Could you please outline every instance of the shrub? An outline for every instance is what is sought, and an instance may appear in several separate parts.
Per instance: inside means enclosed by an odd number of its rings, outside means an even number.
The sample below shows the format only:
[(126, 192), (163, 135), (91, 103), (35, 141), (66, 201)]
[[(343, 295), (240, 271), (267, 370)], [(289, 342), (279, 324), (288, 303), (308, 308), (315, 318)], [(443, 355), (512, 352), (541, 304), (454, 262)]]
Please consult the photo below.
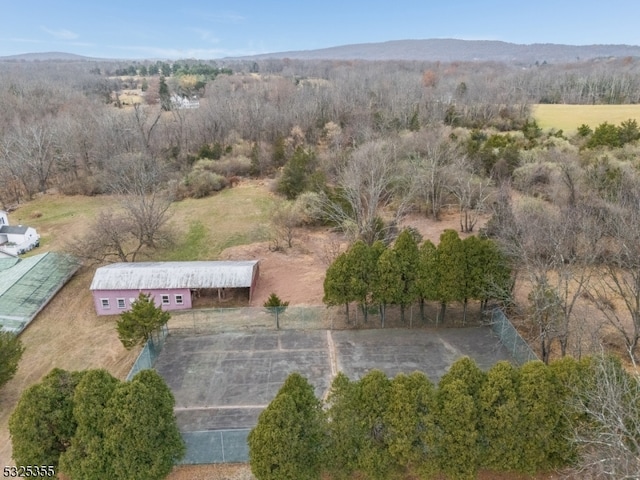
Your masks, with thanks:
[(177, 194), (177, 198), (184, 198), (188, 197), (195, 198), (203, 198), (223, 189), (229, 184), (226, 178), (220, 175), (208, 171), (194, 170), (184, 180), (182, 184), (182, 188), (178, 187)]
[(234, 176), (248, 176), (250, 173), (252, 168), (251, 159), (244, 156), (234, 156), (236, 157), (227, 158), (213, 162), (206, 168), (214, 173), (227, 177)]
[(514, 170), (513, 178), (514, 187), (518, 190), (529, 195), (536, 196), (546, 194), (546, 188), (551, 182), (553, 171), (553, 164), (537, 162), (524, 165)]

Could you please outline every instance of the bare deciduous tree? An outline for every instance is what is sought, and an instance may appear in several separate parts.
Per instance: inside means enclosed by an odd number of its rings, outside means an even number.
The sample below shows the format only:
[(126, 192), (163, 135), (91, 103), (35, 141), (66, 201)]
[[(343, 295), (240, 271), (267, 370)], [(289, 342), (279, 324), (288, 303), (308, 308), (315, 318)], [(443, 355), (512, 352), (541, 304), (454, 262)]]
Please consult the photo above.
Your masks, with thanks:
[[(353, 153), (339, 173), (338, 184), (339, 201), (324, 196), (323, 203), (326, 215), (330, 218), (355, 240), (360, 238), (370, 245), (384, 238), (390, 225), (395, 224), (406, 212), (408, 196), (397, 188), (400, 165), (395, 153), (395, 144), (383, 141), (375, 141), (364, 144)], [(385, 209), (388, 214), (393, 203), (395, 220), (385, 225), (381, 216)]]
[(290, 249), (293, 245), (293, 241), (297, 227), (301, 226), (302, 222), (302, 214), (295, 202), (285, 201), (281, 201), (275, 205), (275, 207), (271, 214), (270, 224), (271, 244), (270, 249), (274, 251), (282, 250), (283, 243)]
[[(640, 196), (635, 203), (610, 211), (609, 234), (605, 239), (609, 247), (609, 251), (603, 267), (604, 273), (594, 286), (592, 294), (597, 306), (605, 316), (609, 323), (623, 338), (627, 352), (634, 365), (638, 363), (637, 350), (640, 339), (640, 232), (638, 228), (640, 220)], [(615, 306), (620, 300), (625, 307), (621, 310)]]
[(482, 177), (473, 173), (470, 166), (464, 158), (460, 158), (452, 165), (450, 174), (451, 182), (447, 190), (457, 199), (459, 214), (460, 226), (460, 230), (467, 233), (472, 232), (481, 214), (485, 212), (487, 204), (493, 194), (492, 179)]
[(620, 480), (636, 480), (640, 471), (640, 382), (638, 377), (627, 373), (612, 359), (598, 358), (593, 361), (594, 377), (585, 390), (576, 392), (573, 406), (581, 422), (575, 426), (574, 440), (581, 451), (575, 472), (582, 478), (590, 478)]
[(568, 353), (576, 303), (587, 287), (594, 271), (593, 263), (597, 254), (590, 239), (590, 218), (587, 211), (581, 207), (560, 209), (550, 208), (542, 201), (530, 199), (514, 211), (513, 216), (505, 215), (505, 220), (497, 234), (501, 247), (511, 260), (522, 280), (526, 281), (531, 288), (529, 318), (536, 330), (543, 360), (548, 363), (554, 342), (559, 342), (562, 357)]
[(172, 240), (170, 234), (164, 227), (168, 221), (171, 198), (166, 191), (161, 190), (163, 175), (162, 169), (153, 158), (141, 155), (125, 155), (113, 159), (108, 168), (110, 175), (109, 187), (111, 192), (120, 199), (120, 212), (102, 212), (85, 237), (74, 241), (69, 246), (69, 251), (89, 261), (101, 262), (116, 256), (120, 261), (134, 261), (144, 247), (153, 249)]
[(434, 129), (421, 134), (416, 140), (417, 144), (414, 153), (410, 154), (409, 159), (414, 191), (419, 200), (424, 201), (430, 214), (434, 219), (438, 219), (445, 202), (446, 195), (451, 184), (451, 175), (450, 165), (461, 156), (456, 146), (446, 135), (449, 130), (441, 129)]

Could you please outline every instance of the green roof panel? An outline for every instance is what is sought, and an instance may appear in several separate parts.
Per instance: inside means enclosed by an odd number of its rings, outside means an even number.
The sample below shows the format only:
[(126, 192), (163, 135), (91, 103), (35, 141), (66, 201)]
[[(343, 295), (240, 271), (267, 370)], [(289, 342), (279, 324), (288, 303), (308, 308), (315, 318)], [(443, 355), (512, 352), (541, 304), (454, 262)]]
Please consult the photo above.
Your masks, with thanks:
[(49, 301), (76, 271), (79, 267), (77, 260), (68, 255), (51, 252), (22, 259), (11, 267), (0, 270), (0, 328), (20, 332)]

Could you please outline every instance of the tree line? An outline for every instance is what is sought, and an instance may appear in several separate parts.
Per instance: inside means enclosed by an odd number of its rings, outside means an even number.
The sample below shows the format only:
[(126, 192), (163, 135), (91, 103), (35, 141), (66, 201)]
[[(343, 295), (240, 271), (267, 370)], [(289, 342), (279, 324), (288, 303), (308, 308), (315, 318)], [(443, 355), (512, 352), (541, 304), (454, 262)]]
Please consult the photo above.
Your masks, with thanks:
[[(153, 370), (143, 370), (128, 382), (122, 382), (101, 369), (71, 372), (55, 368), (37, 384), (24, 391), (8, 422), (13, 448), (13, 458), (17, 465), (47, 465), (71, 478), (103, 480), (107, 478), (124, 480), (137, 479), (158, 480), (166, 477), (175, 464), (185, 453), (185, 447), (173, 414), (174, 400), (173, 395), (161, 377)], [(52, 477), (43, 474), (40, 478)]]
[[(189, 61), (148, 63), (163, 70), (171, 91), (179, 92), (205, 88), (201, 107), (190, 112), (178, 110), (160, 117), (158, 82), (150, 79), (148, 97), (157, 99), (137, 110), (113, 108), (114, 94), (122, 89), (122, 80), (98, 73), (116, 70), (111, 63), (8, 63), (0, 65), (0, 106), (6, 114), (0, 121), (0, 171), (7, 182), (0, 201), (6, 204), (19, 201), (47, 188), (56, 187), (70, 193), (99, 193), (107, 191), (102, 184), (104, 165), (122, 154), (143, 154), (161, 158), (174, 172), (189, 169), (189, 157), (205, 144), (248, 142), (247, 157), (254, 145), (261, 165), (267, 168), (278, 140), (287, 138), (294, 127), (298, 127), (309, 145), (316, 145), (330, 134), (337, 145), (357, 145), (406, 130), (415, 132), (426, 126), (445, 124), (472, 129), (519, 130), (528, 122), (530, 103), (540, 102), (561, 81), (579, 90), (588, 90), (586, 97), (568, 98), (563, 90), (557, 103), (608, 103), (592, 96), (592, 92), (621, 88), (627, 93), (610, 95), (633, 104), (640, 98), (636, 62), (611, 61), (606, 67), (591, 62), (524, 69), (505, 64), (485, 64), (406, 62), (312, 62), (265, 60), (259, 66), (260, 75), (251, 72), (255, 65), (239, 62), (221, 66)], [(147, 63), (119, 67), (138, 70)], [(197, 86), (200, 77), (207, 77), (206, 86)], [(232, 65), (234, 75), (221, 75)], [(603, 84), (603, 88), (581, 86), (585, 84)]]
[(260, 416), (249, 436), (251, 470), (258, 480), (292, 480), (321, 478), (348, 479), (358, 472), (358, 478), (381, 479), (410, 477), (423, 479), (436, 478), (474, 479), (480, 469), (532, 474), (553, 469), (563, 469), (594, 478), (634, 478), (640, 467), (640, 384), (613, 359), (591, 358), (578, 361), (569, 358), (546, 365), (538, 361), (516, 367), (507, 362), (499, 362), (485, 373), (468, 357), (454, 363), (436, 386), (423, 373), (400, 374), (391, 379), (375, 369), (358, 380), (351, 380), (341, 373), (334, 379), (326, 403), (317, 399), (308, 380), (295, 372), (289, 376), (273, 400)]
[(345, 252), (339, 255), (328, 268), (324, 282), (324, 302), (328, 305), (345, 305), (346, 316), (349, 321), (349, 304), (356, 302), (363, 312), (365, 323), (371, 306), (376, 306), (380, 314), (381, 324), (384, 328), (386, 306), (391, 305), (400, 305), (401, 321), (405, 321), (405, 311), (408, 306), (419, 302), (421, 319), (425, 321), (424, 302), (439, 302), (440, 308), (436, 323), (443, 323), (447, 305), (453, 302), (460, 302), (464, 307), (463, 324), (466, 319), (467, 305), (470, 300), (480, 301), (483, 309), (490, 299), (506, 299), (510, 297), (511, 287), (510, 269), (505, 258), (492, 240), (471, 236), (461, 240), (456, 230), (446, 230), (441, 236), (437, 248), (429, 239), (419, 244), (418, 233), (407, 228), (400, 233), (392, 246), (388, 247), (379, 240), (369, 246), (362, 240), (356, 242)]

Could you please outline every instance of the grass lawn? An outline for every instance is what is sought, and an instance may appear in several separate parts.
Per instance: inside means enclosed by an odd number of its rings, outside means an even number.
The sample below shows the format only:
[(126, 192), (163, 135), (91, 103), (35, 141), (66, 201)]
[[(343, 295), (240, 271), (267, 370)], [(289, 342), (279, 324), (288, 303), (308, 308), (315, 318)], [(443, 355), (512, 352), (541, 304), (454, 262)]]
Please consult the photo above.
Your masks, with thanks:
[[(256, 182), (248, 182), (231, 189), (226, 189), (211, 197), (200, 199), (188, 199), (172, 204), (168, 224), (174, 233), (175, 243), (171, 248), (152, 252), (139, 258), (166, 261), (215, 259), (224, 248), (265, 240), (265, 232), (274, 199), (267, 189)], [(118, 201), (112, 196), (66, 196), (55, 194), (46, 194), (37, 197), (32, 201), (22, 205), (8, 216), (12, 225), (22, 224), (34, 227), (41, 236), (41, 249), (32, 250), (31, 255), (51, 250), (60, 252), (70, 240), (83, 235), (102, 209), (119, 209)]]
[(225, 248), (266, 240), (265, 232), (274, 199), (265, 187), (252, 183), (247, 183), (231, 189), (226, 189), (212, 197), (201, 199), (187, 199), (172, 205), (172, 216), (170, 221), (176, 240), (172, 248), (154, 253), (154, 260), (175, 261), (202, 260), (214, 260)]
[(589, 126), (593, 129), (605, 121), (611, 124), (618, 125), (623, 121), (630, 119), (636, 119), (640, 124), (640, 105), (578, 105), (556, 104), (539, 104), (533, 106), (532, 113), (539, 126), (544, 129), (548, 129), (552, 128), (563, 131), (568, 134), (574, 133), (580, 125), (585, 124)]

